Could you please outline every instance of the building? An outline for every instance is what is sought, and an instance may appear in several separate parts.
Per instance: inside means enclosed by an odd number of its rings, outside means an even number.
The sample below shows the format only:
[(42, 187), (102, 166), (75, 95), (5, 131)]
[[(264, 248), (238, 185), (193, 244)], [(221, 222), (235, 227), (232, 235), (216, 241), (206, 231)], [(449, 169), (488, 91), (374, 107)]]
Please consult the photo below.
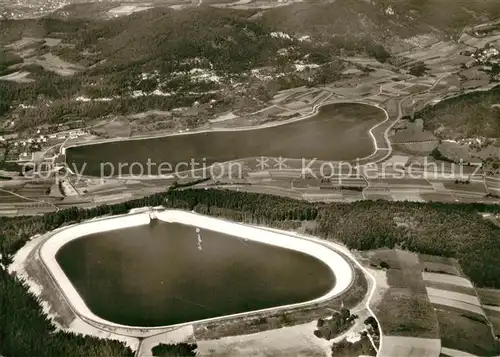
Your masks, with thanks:
[(19, 160), (22, 161), (31, 161), (33, 155), (30, 153), (29, 153), (24, 152), (19, 155)]

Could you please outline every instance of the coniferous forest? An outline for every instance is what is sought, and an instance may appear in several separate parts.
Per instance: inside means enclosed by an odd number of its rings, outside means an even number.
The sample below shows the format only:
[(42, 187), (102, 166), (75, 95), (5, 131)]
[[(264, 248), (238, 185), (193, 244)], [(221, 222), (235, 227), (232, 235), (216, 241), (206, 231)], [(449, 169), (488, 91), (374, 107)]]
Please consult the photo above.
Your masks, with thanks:
[(349, 204), (339, 203), (329, 204), (308, 202), (261, 194), (219, 190), (184, 189), (173, 189), (147, 197), (114, 205), (107, 205), (87, 210), (72, 208), (40, 216), (26, 217), (0, 218), (0, 251), (2, 255), (0, 271), (0, 354), (6, 356), (132, 356), (132, 351), (116, 341), (108, 341), (61, 332), (56, 332), (38, 304), (36, 297), (28, 293), (24, 284), (4, 270), (14, 253), (33, 236), (69, 224), (100, 216), (121, 214), (138, 207), (163, 205), (169, 208), (184, 209), (241, 222), (280, 227), (289, 222), (312, 221), (316, 223), (308, 233), (330, 240), (342, 242), (351, 249), (366, 250), (384, 247), (398, 247), (421, 253), (457, 258), (464, 271), (476, 286), (500, 288), (500, 227), (482, 217), (481, 212), (500, 213), (500, 206), (480, 204), (460, 204), (366, 201), (362, 201)]

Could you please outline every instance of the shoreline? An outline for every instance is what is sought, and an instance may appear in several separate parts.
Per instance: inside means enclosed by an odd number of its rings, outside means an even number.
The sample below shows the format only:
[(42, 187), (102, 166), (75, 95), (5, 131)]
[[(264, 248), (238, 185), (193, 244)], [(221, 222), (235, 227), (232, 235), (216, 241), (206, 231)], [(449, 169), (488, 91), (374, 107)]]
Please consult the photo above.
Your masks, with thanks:
[[(386, 147), (381, 149), (378, 145), (377, 140), (373, 131), (381, 126), (386, 125), (390, 120), (390, 116), (386, 109), (379, 105), (362, 101), (350, 100), (336, 100), (325, 103), (320, 103), (315, 106), (312, 112), (304, 116), (283, 121), (268, 123), (253, 127), (210, 129), (178, 133), (172, 133), (136, 138), (115, 138), (86, 143), (78, 143), (67, 146), (61, 145), (60, 150), (60, 155), (66, 155), (66, 150), (71, 148), (111, 143), (144, 140), (151, 140), (175, 136), (199, 134), (205, 134), (221, 132), (232, 132), (256, 130), (270, 128), (293, 123), (312, 118), (318, 114), (321, 108), (328, 105), (345, 104), (356, 104), (368, 106), (376, 108), (382, 112), (385, 118), (371, 127), (367, 132), (372, 142), (373, 153), (360, 158), (354, 158), (347, 160), (333, 160), (329, 161), (321, 160), (316, 160), (319, 162), (347, 162), (351, 163), (356, 162), (361, 162), (365, 165), (372, 163), (368, 161), (372, 158), (376, 159), (375, 163), (382, 161), (392, 154), (392, 147), (389, 139), (387, 135), (388, 130), (396, 123), (398, 118), (384, 131), (384, 139), (386, 143)], [(258, 158), (258, 156), (242, 157), (237, 159), (221, 162), (217, 164), (224, 165), (239, 162), (243, 160), (249, 160), (253, 158)], [(161, 175), (152, 175), (149, 179), (166, 178)], [(382, 159), (376, 157), (380, 152), (386, 152)], [(215, 164), (211, 164), (206, 166), (203, 170), (207, 170), (213, 167)], [(73, 175), (73, 173), (66, 162), (66, 167)], [(282, 157), (286, 160), (296, 160), (292, 158)], [(190, 172), (190, 169), (177, 173)]]
[(375, 107), (385, 113), (386, 118), (368, 130), (368, 133), (373, 141), (375, 152), (361, 159), (364, 159), (373, 156), (378, 150), (375, 137), (372, 133), (372, 131), (389, 120), (389, 116), (385, 109), (378, 105), (360, 100), (361, 101), (351, 100), (335, 100), (321, 103), (315, 105), (310, 113), (305, 114), (299, 117), (285, 120), (266, 123), (256, 126), (229, 128), (206, 129), (200, 130), (195, 129), (191, 131), (160, 134), (154, 134), (137, 137), (121, 137), (97, 140), (89, 142), (74, 143), (67, 146), (62, 145), (60, 149), (60, 154), (62, 155), (66, 154), (66, 150), (77, 147), (96, 145), (118, 142), (123, 142), (145, 140), (156, 139), (175, 136), (202, 134), (221, 132), (233, 132), (257, 130), (275, 127), (289, 124), (312, 118), (319, 113), (319, 111), (323, 106), (342, 104), (357, 104)]
[[(212, 322), (229, 318), (241, 317), (269, 311), (301, 307), (325, 301), (340, 295), (350, 288), (354, 277), (354, 272), (352, 266), (345, 257), (334, 250), (308, 240), (283, 232), (268, 231), (260, 227), (233, 222), (189, 212), (174, 210), (167, 210), (162, 212), (152, 211), (126, 214), (122, 216), (86, 222), (64, 229), (54, 234), (51, 238), (44, 242), (40, 249), (40, 258), (55, 281), (68, 303), (79, 317), (110, 327), (116, 327), (137, 330), (148, 330), (152, 331), (191, 325), (195, 323)], [(67, 277), (55, 259), (55, 255), (62, 246), (70, 241), (92, 233), (148, 224), (151, 219), (158, 219), (166, 222), (183, 224), (219, 232), (230, 235), (305, 253), (323, 262), (331, 269), (335, 277), (335, 284), (327, 294), (309, 301), (257, 310), (215, 317), (194, 321), (190, 321), (172, 325), (149, 327), (129, 326), (115, 323), (103, 319), (92, 313)]]

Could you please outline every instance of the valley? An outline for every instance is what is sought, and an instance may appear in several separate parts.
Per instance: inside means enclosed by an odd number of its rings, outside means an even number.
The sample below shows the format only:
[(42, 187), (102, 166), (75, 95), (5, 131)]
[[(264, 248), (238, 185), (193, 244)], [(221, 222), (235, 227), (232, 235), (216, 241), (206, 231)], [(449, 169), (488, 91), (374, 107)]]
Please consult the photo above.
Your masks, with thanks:
[(500, 139), (500, 8), (497, 0), (415, 0), (227, 1), (223, 0), (126, 2), (37, 1), (29, 4), (22, 1), (0, 4), (0, 298), (9, 309), (0, 309), (1, 356), (103, 356), (107, 357), (198, 356), (322, 356), (426, 356), (433, 357), (492, 356), (500, 354), (499, 332)]

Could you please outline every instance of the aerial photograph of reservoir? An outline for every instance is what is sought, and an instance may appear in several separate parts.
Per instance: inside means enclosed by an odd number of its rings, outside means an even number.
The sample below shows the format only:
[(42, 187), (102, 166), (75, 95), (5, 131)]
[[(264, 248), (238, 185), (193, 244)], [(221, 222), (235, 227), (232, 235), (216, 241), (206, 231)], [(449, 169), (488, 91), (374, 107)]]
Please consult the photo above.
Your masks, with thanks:
[[(144, 169), (148, 159), (157, 165), (163, 162), (169, 163), (173, 166), (180, 162), (189, 163), (192, 159), (200, 165), (203, 161), (208, 165), (217, 162), (224, 162), (237, 159), (265, 156), (272, 157), (319, 159), (324, 160), (353, 160), (373, 154), (374, 144), (367, 130), (386, 119), (383, 111), (373, 106), (350, 103), (348, 104), (331, 104), (320, 108), (318, 114), (310, 118), (281, 125), (258, 129), (230, 131), (218, 131), (169, 136), (149, 139), (129, 140), (74, 147), (70, 147), (66, 150), (67, 162), (70, 167), (84, 168), (84, 174), (98, 176), (101, 172), (101, 163), (111, 163), (115, 168), (122, 164), (139, 163)], [(109, 167), (104, 167), (103, 175), (110, 175)], [(129, 168), (125, 166), (121, 174), (130, 174)], [(132, 167), (132, 173), (139, 174), (141, 170), (136, 166), (137, 173)]]
[(196, 231), (195, 227), (163, 222), (153, 221), (148, 225), (83, 236), (64, 245), (57, 254), (57, 260), (92, 312), (100, 317), (115, 323), (132, 326), (164, 326), (308, 301), (319, 297), (331, 290), (336, 281), (333, 273), (324, 263), (306, 254), (278, 247), (229, 236), (207, 230)]
[(500, 0), (0, 0), (0, 357), (500, 357)]

